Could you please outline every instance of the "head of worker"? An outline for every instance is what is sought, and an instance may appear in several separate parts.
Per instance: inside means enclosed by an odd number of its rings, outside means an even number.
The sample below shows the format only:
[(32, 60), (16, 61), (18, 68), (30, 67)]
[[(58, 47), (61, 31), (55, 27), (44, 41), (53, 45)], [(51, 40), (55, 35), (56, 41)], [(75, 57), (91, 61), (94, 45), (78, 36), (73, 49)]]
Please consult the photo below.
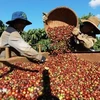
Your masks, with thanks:
[(100, 23), (100, 19), (95, 16), (90, 16), (87, 20), (83, 19), (81, 20), (82, 24), (80, 26), (80, 30), (81, 32), (90, 36), (96, 37), (95, 36), (97, 35), (95, 34), (100, 34), (100, 29), (98, 27)]
[(11, 20), (10, 20), (5, 23), (12, 27), (16, 29), (16, 30), (20, 32), (24, 30), (25, 26), (32, 24), (27, 18), (27, 15), (22, 11), (17, 11), (13, 13), (12, 16)]

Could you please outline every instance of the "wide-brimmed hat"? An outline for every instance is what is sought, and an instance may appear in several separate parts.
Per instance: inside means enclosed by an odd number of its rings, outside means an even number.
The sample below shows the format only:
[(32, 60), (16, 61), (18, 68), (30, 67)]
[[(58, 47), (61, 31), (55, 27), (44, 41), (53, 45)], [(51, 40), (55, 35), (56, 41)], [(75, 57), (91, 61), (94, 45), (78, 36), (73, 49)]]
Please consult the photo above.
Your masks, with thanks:
[(24, 20), (26, 25), (28, 25), (32, 24), (29, 20), (28, 22), (27, 15), (23, 12), (21, 11), (17, 11), (12, 14), (12, 19), (6, 22), (6, 24), (10, 24), (19, 19), (20, 20)]
[[(92, 24), (95, 28), (95, 30), (96, 34), (100, 34), (100, 29), (98, 27), (100, 23), (100, 19), (95, 16), (90, 16), (87, 20), (83, 19), (81, 19), (82, 24), (83, 23), (83, 27), (85, 27), (84, 25), (86, 25), (84, 23), (88, 23)], [(83, 29), (86, 30), (85, 28)]]

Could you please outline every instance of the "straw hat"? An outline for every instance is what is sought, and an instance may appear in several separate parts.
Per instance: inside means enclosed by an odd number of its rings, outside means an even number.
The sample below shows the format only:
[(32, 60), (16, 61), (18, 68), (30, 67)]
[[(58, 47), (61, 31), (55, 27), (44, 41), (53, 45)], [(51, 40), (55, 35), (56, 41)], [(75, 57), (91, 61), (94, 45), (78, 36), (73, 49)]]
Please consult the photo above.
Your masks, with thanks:
[[(96, 34), (100, 34), (100, 29), (98, 27), (99, 24), (100, 24), (100, 19), (97, 18), (96, 16), (91, 16), (91, 17), (89, 17), (86, 21), (85, 19), (81, 19), (82, 24), (83, 23), (83, 27), (85, 27), (85, 24), (84, 23), (88, 22), (89, 23), (92, 24), (95, 27), (95, 32), (96, 32)], [(86, 30), (85, 28), (83, 29)], [(81, 29), (80, 30), (81, 30)], [(82, 32), (82, 31), (81, 31)]]

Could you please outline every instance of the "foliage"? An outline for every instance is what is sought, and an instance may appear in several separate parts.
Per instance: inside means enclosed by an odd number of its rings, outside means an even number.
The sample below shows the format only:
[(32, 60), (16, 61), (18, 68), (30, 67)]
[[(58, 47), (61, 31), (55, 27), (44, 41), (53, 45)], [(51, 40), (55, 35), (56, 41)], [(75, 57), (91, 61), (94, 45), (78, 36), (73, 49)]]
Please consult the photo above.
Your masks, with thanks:
[(41, 28), (37, 29), (31, 29), (26, 32), (23, 32), (22, 36), (26, 42), (28, 42), (34, 49), (38, 50), (38, 46), (41, 45), (41, 50), (44, 51), (48, 51), (50, 48), (49, 44), (50, 46), (50, 40), (48, 38), (47, 34), (46, 34), (44, 29), (39, 29)]
[(87, 14), (89, 15), (85, 15), (80, 18), (82, 19), (87, 19), (91, 16), (95, 16), (91, 13)]
[(91, 13), (87, 14), (89, 15), (84, 15), (80, 18), (78, 18), (79, 22), (80, 25), (81, 23), (81, 19), (87, 19), (91, 16), (95, 16)]
[(0, 37), (2, 33), (4, 31), (6, 27), (2, 21), (0, 19)]
[(100, 37), (97, 37), (97, 41), (93, 47), (96, 51), (100, 51)]

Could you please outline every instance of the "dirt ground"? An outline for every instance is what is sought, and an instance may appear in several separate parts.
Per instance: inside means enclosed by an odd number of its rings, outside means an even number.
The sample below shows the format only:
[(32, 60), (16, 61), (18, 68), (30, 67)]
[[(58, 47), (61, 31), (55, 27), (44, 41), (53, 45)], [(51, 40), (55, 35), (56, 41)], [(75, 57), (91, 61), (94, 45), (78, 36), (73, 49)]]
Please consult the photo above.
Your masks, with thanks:
[(100, 62), (100, 53), (73, 53), (73, 55), (75, 55), (80, 58), (86, 60), (93, 62)]
[[(78, 58), (86, 60), (92, 62), (100, 62), (100, 53), (72, 53), (72, 54), (77, 56)], [(29, 60), (25, 57), (15, 56), (17, 57), (13, 57), (6, 60), (6, 61), (11, 62), (21, 61), (24, 62), (25, 60), (25, 62), (29, 61), (27, 62), (31, 61)], [(2, 61), (3, 60), (0, 61), (1, 63)]]

